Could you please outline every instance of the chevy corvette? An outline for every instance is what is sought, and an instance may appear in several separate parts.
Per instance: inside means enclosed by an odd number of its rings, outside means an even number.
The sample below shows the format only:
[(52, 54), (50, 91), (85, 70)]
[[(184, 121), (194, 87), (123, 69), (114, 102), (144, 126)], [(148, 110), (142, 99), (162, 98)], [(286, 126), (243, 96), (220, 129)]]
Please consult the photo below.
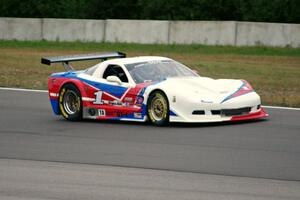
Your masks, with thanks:
[[(58, 115), (62, 115), (65, 119), (72, 121), (77, 121), (83, 119), (143, 121), (149, 120), (156, 125), (164, 125), (170, 122), (188, 122), (192, 123), (230, 121), (246, 120), (264, 118), (268, 115), (261, 106), (261, 101), (260, 97), (254, 90), (247, 81), (243, 80), (221, 79), (214, 79), (202, 76), (177, 61), (164, 57), (147, 56), (126, 58), (126, 54), (119, 52), (111, 52), (113, 53), (92, 54), (52, 57), (42, 58), (41, 63), (49, 65), (60, 62), (63, 63), (67, 71), (59, 73), (54, 73), (49, 77), (48, 82), (49, 97), (54, 113)], [(74, 61), (93, 60), (99, 58), (102, 62), (85, 70), (76, 71), (69, 63)]]

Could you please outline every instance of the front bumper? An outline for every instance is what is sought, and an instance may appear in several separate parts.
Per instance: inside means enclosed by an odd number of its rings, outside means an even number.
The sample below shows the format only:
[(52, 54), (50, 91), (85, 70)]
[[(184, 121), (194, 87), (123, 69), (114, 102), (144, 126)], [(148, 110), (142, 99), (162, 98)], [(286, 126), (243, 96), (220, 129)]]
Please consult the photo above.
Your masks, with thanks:
[(241, 121), (245, 120), (260, 119), (268, 117), (270, 115), (262, 108), (261, 107), (260, 111), (252, 113), (246, 114), (248, 115), (240, 116), (233, 116), (231, 119), (231, 121)]
[(259, 96), (255, 92), (244, 95), (234, 98), (224, 103), (212, 103), (200, 104), (196, 102), (187, 103), (177, 102), (170, 107), (173, 114), (174, 115), (170, 115), (170, 121), (173, 122), (199, 123), (204, 122), (212, 122), (233, 121), (237, 121), (255, 119), (263, 118), (268, 117), (268, 115), (263, 108), (260, 107), (261, 102)]
[(170, 116), (170, 122), (174, 122), (191, 123), (198, 123), (215, 122), (234, 121), (243, 121), (247, 120), (260, 119), (266, 118), (270, 115), (262, 108), (259, 109), (259, 110), (242, 115), (237, 116), (233, 116), (215, 115), (204, 115), (200, 117), (185, 117), (185, 118), (178, 116)]

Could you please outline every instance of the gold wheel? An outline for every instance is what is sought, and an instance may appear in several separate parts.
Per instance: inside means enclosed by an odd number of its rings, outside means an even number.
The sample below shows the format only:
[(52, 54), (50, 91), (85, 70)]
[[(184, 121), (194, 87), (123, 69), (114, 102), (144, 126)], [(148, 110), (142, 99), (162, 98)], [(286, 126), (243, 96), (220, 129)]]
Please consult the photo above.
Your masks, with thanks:
[(64, 118), (65, 118), (71, 121), (77, 121), (81, 119), (82, 117), (82, 107), (81, 96), (80, 92), (75, 85), (71, 84), (67, 84), (61, 89), (59, 97), (59, 105), (60, 111)]
[(169, 121), (169, 117), (168, 113), (169, 111), (167, 98), (166, 97), (162, 92), (158, 91), (158, 92), (153, 93), (149, 96), (148, 103), (147, 108), (148, 106), (148, 115), (150, 119), (152, 122), (153, 123), (157, 125), (164, 125)]
[(70, 115), (75, 114), (80, 108), (80, 99), (75, 92), (71, 90), (67, 90), (64, 95), (63, 100), (63, 105), (66, 112)]

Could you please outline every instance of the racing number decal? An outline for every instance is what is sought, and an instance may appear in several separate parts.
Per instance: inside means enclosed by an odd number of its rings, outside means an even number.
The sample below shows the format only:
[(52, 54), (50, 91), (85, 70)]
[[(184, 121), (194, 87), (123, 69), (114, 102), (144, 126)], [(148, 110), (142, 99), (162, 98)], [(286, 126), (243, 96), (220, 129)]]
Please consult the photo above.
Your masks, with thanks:
[(94, 93), (96, 98), (94, 102), (92, 103), (95, 104), (103, 104), (102, 98), (103, 92), (104, 91), (98, 91)]
[(99, 109), (98, 112), (99, 116), (106, 116), (106, 112), (105, 109)]

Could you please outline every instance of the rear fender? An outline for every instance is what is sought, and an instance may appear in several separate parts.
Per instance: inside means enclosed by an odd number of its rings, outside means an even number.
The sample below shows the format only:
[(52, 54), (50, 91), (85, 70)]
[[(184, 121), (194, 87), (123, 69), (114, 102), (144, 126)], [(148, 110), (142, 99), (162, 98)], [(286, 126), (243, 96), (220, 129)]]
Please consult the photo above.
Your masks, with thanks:
[(85, 84), (81, 81), (77, 79), (73, 79), (60, 77), (49, 77), (48, 82), (48, 84), (49, 96), (52, 108), (55, 114), (59, 115), (60, 113), (58, 99), (59, 101), (59, 96), (60, 92), (64, 85), (68, 84), (72, 84), (76, 86), (79, 89), (81, 96), (87, 96), (85, 87), (86, 88)]

